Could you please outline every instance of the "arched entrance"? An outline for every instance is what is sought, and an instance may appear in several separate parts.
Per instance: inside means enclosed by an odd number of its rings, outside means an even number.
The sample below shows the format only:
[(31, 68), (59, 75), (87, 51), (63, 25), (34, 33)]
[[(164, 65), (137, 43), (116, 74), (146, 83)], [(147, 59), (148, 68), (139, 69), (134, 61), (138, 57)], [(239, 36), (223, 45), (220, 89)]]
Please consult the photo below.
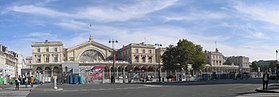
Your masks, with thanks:
[(97, 62), (104, 61), (104, 57), (100, 52), (96, 50), (91, 49), (89, 50), (88, 50), (84, 52), (80, 55), (79, 60), (81, 62)]
[(44, 77), (45, 79), (44, 78), (45, 82), (51, 82), (51, 71), (50, 67), (45, 67), (45, 72), (44, 76), (46, 77)]
[(37, 67), (36, 72), (36, 73), (41, 74), (43, 73), (43, 71), (41, 67)]
[(54, 67), (53, 72), (53, 76), (57, 76), (59, 78), (58, 76), (60, 75), (60, 72), (58, 67)]
[(36, 73), (34, 74), (37, 74), (37, 78), (40, 82), (43, 81), (43, 69), (41, 67), (37, 67), (36, 69)]

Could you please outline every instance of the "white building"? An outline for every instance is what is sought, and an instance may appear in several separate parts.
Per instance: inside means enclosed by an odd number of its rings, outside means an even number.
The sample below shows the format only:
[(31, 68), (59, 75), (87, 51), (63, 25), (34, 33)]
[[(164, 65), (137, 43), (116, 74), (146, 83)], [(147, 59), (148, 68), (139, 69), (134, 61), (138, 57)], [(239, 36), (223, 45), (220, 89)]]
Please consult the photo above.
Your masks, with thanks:
[[(21, 73), (18, 73), (18, 71), (20, 71), (22, 66), (21, 65), (22, 61), (21, 60), (19, 64), (18, 58), (19, 60), (19, 55), (13, 51), (9, 51), (6, 46), (0, 44), (0, 75), (3, 79), (3, 77), (12, 78), (16, 77), (16, 76)], [(20, 60), (21, 59), (24, 57), (20, 56)]]
[(225, 64), (232, 64), (236, 65), (240, 67), (241, 72), (250, 72), (250, 64), (252, 63), (249, 62), (249, 58), (244, 56), (229, 56), (231, 57), (227, 57), (226, 60)]
[(235, 72), (233, 73), (235, 73), (239, 71), (239, 66), (232, 64), (226, 65), (228, 64), (224, 64), (225, 62), (225, 58), (221, 52), (220, 53), (216, 47), (216, 50), (214, 51), (205, 51), (206, 63), (206, 67), (205, 72), (209, 73), (213, 73), (213, 72), (217, 74), (227, 74)]

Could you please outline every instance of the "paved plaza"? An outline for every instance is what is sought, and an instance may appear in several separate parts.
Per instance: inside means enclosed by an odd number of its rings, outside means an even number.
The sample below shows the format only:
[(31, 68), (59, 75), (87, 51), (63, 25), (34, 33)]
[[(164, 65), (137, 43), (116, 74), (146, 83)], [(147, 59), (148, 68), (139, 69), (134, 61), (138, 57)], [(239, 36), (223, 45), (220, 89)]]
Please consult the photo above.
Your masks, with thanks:
[(255, 89), (261, 86), (261, 79), (252, 79), (250, 80), (227, 80), (205, 81), (182, 82), (164, 83), (160, 83), (138, 84), (97, 84), (75, 85), (68, 85), (70, 84), (59, 85), (58, 84), (59, 88), (63, 88), (63, 90), (54, 90), (51, 85), (43, 85), (39, 86), (34, 90), (29, 93), (28, 97), (79, 97), (77, 96), (86, 97), (246, 97), (265, 96), (269, 96), (278, 97), (279, 94), (275, 93), (260, 93), (255, 91)]
[(257, 96), (264, 97), (278, 97), (279, 93), (266, 93), (256, 92), (255, 89), (261, 87), (261, 79), (250, 79), (246, 80), (224, 80), (202, 81), (181, 82), (161, 83), (144, 83), (122, 84), (90, 84), (76, 85), (68, 84), (58, 85), (58, 90), (54, 89), (52, 84), (35, 85), (34, 88), (24, 88), (24, 85), (22, 85), (19, 91), (15, 91), (13, 86), (1, 86), (0, 97), (259, 97)]

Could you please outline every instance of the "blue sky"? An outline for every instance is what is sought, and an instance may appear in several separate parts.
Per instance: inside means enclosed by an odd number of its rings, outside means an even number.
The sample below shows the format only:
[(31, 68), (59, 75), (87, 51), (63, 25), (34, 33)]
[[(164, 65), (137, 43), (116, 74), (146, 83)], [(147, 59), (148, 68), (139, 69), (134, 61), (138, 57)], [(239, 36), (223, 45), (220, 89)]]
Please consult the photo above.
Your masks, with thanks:
[[(216, 46), (225, 56), (241, 55), (250, 57), (250, 61), (264, 59), (275, 59), (275, 50), (279, 48), (279, 9), (279, 0), (128, 0), (79, 0), (81, 1), (71, 0), (0, 0), (0, 43), (6, 45), (10, 49), (27, 56), (31, 56), (31, 42), (40, 42), (45, 40), (54, 41), (62, 41), (66, 48), (71, 47), (77, 44), (87, 41), (90, 33), (93, 34), (94, 40), (105, 45), (110, 46), (107, 40), (115, 39), (120, 42), (115, 46), (119, 48), (130, 43), (137, 43), (144, 42), (152, 44), (156, 43), (160, 43), (166, 46), (172, 44), (176, 44), (179, 39), (187, 39), (203, 46), (207, 50), (214, 50)], [(88, 24), (92, 25), (91, 29)], [(215, 46), (215, 40), (217, 44)]]

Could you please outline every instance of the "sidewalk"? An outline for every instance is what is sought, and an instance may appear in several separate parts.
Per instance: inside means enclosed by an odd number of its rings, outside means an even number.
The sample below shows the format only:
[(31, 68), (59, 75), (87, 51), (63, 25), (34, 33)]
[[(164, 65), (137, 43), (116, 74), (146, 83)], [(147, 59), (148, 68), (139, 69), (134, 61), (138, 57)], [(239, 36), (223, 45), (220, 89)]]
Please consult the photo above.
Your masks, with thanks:
[(20, 86), (19, 90), (15, 90), (15, 85), (2, 85), (0, 91), (0, 97), (26, 97), (30, 92), (31, 91), (35, 89), (38, 85), (34, 85), (32, 89), (30, 85), (29, 84), (28, 88), (25, 88), (25, 85), (20, 85)]
[(30, 85), (29, 84), (27, 88), (25, 88), (25, 85), (21, 85), (19, 86), (19, 90), (15, 90), (15, 85), (5, 85), (1, 86), (0, 92), (1, 91), (8, 91), (6, 90), (13, 91), (29, 91), (34, 89), (39, 85), (33, 85), (33, 87), (32, 89)]
[(269, 85), (267, 90), (263, 90), (262, 87), (260, 87), (254, 90), (258, 92), (272, 93), (279, 93), (279, 83), (273, 83)]

